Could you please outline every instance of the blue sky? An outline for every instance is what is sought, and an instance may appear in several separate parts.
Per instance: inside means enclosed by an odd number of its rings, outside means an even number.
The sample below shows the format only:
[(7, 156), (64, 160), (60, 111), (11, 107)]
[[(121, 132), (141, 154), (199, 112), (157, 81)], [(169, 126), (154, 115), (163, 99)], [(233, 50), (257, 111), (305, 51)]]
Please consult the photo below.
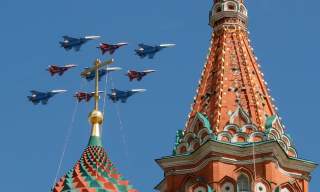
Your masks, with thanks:
[[(118, 89), (146, 88), (147, 92), (131, 97), (126, 104), (113, 105), (109, 100), (106, 104), (106, 114), (103, 139), (105, 148), (120, 172), (138, 189), (143, 192), (149, 192), (162, 178), (163, 173), (153, 160), (170, 154), (174, 143), (175, 131), (183, 128), (192, 102), (208, 49), (211, 29), (208, 25), (208, 12), (212, 5), (212, 1), (176, 1), (170, 0), (152, 1), (148, 0), (126, 1), (109, 1), (57, 0), (53, 1), (33, 0), (28, 1), (16, 0), (0, 0), (1, 41), (0, 48), (0, 85), (2, 90), (0, 98), (1, 113), (1, 156), (0, 160), (2, 191), (49, 191), (55, 176), (68, 128), (72, 127), (72, 132), (59, 175), (63, 175), (78, 159), (86, 146), (90, 129), (87, 119), (88, 112), (92, 109), (94, 103), (78, 105), (74, 123), (70, 121), (75, 107), (74, 92), (81, 88), (88, 91), (92, 90), (92, 83), (83, 83), (79, 75), (82, 68), (89, 66), (95, 58), (108, 59), (110, 56), (103, 56), (95, 49), (97, 42), (90, 42), (84, 46), (80, 52), (65, 52), (58, 44), (62, 35), (80, 36), (85, 35), (102, 35), (101, 40), (108, 42), (126, 41), (131, 44), (115, 53), (116, 66), (122, 67), (124, 71), (112, 74), (112, 80)], [(288, 132), (292, 136), (301, 158), (320, 162), (319, 143), (320, 128), (318, 123), (320, 104), (319, 74), (320, 66), (318, 61), (320, 40), (319, 11), (320, 2), (315, 0), (304, 1), (292, 0), (260, 0), (247, 2), (250, 18), (250, 36), (264, 73)], [(160, 43), (177, 43), (175, 48), (165, 50), (157, 55), (154, 60), (140, 60), (132, 51), (141, 42), (153, 44)], [(68, 89), (68, 93), (53, 98), (47, 106), (34, 106), (27, 101), (26, 97), (31, 89), (47, 90), (54, 89)], [(159, 72), (150, 75), (141, 82), (129, 83), (124, 74), (127, 69), (155, 69)], [(51, 64), (62, 64), (76, 63), (80, 66), (61, 77), (50, 77), (45, 68)], [(313, 174), (310, 191), (317, 191), (320, 187), (320, 172), (318, 168)]]

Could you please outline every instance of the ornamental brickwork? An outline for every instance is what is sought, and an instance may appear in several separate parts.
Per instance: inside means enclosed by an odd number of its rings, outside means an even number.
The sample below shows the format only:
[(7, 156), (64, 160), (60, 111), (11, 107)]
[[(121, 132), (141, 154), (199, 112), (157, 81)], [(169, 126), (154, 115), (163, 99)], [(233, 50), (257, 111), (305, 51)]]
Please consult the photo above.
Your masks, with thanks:
[(285, 132), (284, 127), (277, 113), (277, 109), (269, 92), (268, 86), (250, 42), (247, 29), (248, 17), (248, 12), (243, 0), (215, 0), (213, 8), (210, 12), (209, 25), (213, 27), (212, 37), (209, 51), (190, 113), (184, 130), (177, 131), (173, 155), (156, 160), (164, 172), (164, 178), (155, 188), (162, 192), (245, 192), (307, 192), (311, 173), (316, 167), (315, 163), (299, 159), (291, 137)]

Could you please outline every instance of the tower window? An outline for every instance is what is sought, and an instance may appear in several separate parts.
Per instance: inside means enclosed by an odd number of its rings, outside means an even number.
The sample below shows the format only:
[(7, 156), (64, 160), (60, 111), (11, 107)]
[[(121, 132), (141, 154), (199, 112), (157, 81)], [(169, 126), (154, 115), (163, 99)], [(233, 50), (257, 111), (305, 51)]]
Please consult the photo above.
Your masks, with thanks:
[(245, 174), (244, 176), (243, 174), (239, 176), (237, 182), (237, 192), (251, 192), (249, 179)]
[(218, 13), (222, 11), (222, 8), (221, 7), (217, 7), (216, 9), (216, 13)]
[(236, 9), (234, 4), (228, 4), (228, 10), (235, 10)]

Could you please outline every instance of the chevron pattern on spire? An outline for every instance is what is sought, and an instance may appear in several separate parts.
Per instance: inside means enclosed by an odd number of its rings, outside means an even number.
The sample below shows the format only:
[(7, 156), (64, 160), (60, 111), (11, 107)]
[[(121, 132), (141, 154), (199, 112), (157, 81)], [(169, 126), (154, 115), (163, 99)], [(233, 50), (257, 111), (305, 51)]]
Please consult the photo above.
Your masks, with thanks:
[(139, 192), (131, 186), (127, 180), (123, 179), (121, 175), (117, 171), (115, 167), (111, 161), (108, 157), (103, 147), (99, 146), (88, 146), (83, 153), (81, 158), (71, 170), (64, 176), (58, 181), (52, 190), (54, 192)]

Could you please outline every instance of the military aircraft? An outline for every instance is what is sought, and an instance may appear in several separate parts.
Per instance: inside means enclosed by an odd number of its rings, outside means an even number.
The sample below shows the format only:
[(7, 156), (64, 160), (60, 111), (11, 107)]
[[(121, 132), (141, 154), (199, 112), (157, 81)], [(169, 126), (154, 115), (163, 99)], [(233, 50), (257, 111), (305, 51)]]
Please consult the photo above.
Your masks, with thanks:
[(110, 90), (112, 91), (110, 95), (109, 93), (108, 96), (113, 102), (114, 103), (115, 103), (120, 100), (122, 103), (126, 103), (127, 99), (131, 96), (137, 93), (144, 92), (147, 90), (145, 89), (135, 89), (124, 91), (119, 90), (115, 89)]
[[(79, 91), (75, 93), (74, 97), (76, 97), (79, 103), (83, 100), (86, 100), (84, 101), (89, 102), (91, 98), (95, 95), (95, 92), (90, 92), (92, 93), (88, 92), (83, 92)], [(103, 91), (99, 91), (99, 93), (103, 93)]]
[(69, 64), (64, 66), (50, 65), (48, 66), (47, 71), (49, 71), (52, 77), (53, 76), (56, 74), (60, 74), (58, 75), (61, 76), (63, 75), (65, 71), (69, 70), (69, 69), (78, 66), (73, 64)]
[(164, 48), (173, 47), (176, 45), (174, 44), (164, 44), (153, 46), (148, 45), (144, 44), (138, 44), (139, 48), (137, 49), (135, 49), (136, 55), (137, 55), (141, 58), (145, 58), (147, 55), (149, 59), (150, 59), (154, 58), (155, 54)]
[(150, 73), (155, 72), (155, 70), (149, 70), (139, 71), (129, 70), (126, 75), (128, 76), (130, 81), (135, 80), (133, 79), (137, 79), (137, 81), (143, 80), (142, 79), (143, 77)]
[[(100, 81), (102, 77), (106, 75), (108, 73), (121, 70), (123, 68), (117, 67), (109, 67), (107, 68), (100, 69), (98, 70), (99, 74), (99, 78), (98, 80)], [(97, 74), (93, 71), (91, 71), (86, 73), (82, 72), (81, 76), (87, 80), (87, 81), (91, 81), (95, 79), (95, 74)], [(85, 68), (86, 71), (89, 68)]]
[(101, 50), (102, 54), (106, 54), (104, 53), (109, 52), (110, 56), (111, 55), (119, 48), (123, 46), (128, 45), (128, 43), (120, 43), (114, 44), (100, 43), (99, 47), (96, 48), (99, 48)]
[(77, 38), (72, 37), (68, 36), (63, 36), (64, 41), (60, 42), (59, 42), (61, 46), (62, 47), (66, 50), (68, 51), (72, 49), (72, 47), (75, 51), (79, 51), (82, 45), (88, 41), (91, 40), (93, 40), (101, 37), (99, 36), (88, 36)]
[(45, 105), (47, 104), (49, 99), (55, 95), (59, 93), (63, 93), (67, 91), (65, 90), (54, 90), (46, 92), (42, 92), (33, 90), (31, 91), (30, 91), (32, 95), (30, 96), (28, 96), (29, 101), (30, 101), (34, 104), (36, 105), (37, 104), (41, 102), (44, 106)]

